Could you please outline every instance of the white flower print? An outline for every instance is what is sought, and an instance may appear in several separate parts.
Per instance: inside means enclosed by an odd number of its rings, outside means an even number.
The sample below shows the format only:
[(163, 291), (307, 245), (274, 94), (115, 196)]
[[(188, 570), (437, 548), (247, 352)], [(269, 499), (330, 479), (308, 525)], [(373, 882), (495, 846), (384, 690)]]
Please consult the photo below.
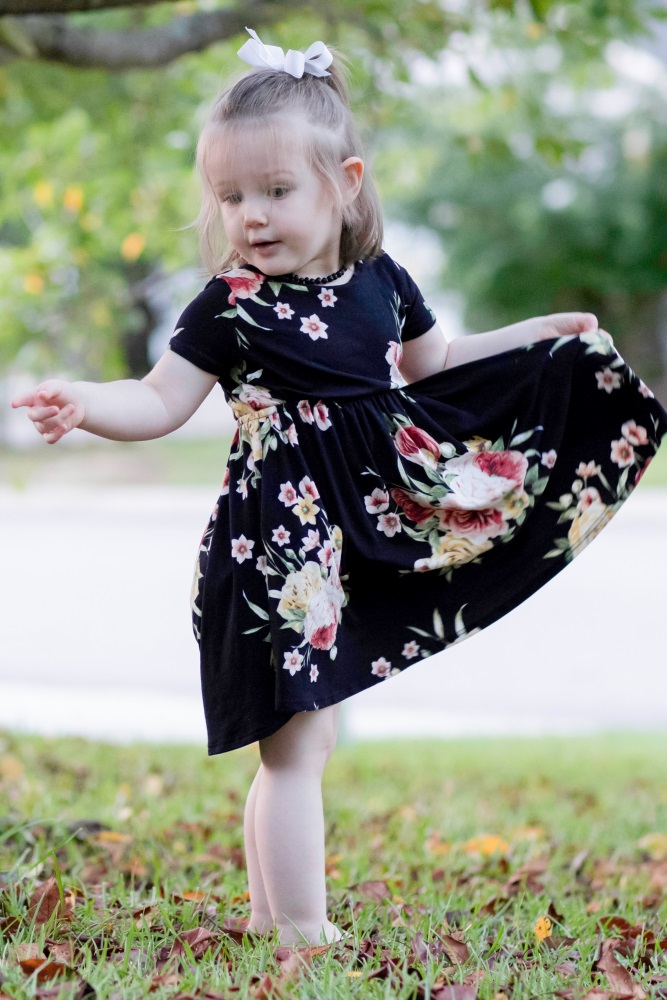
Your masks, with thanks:
[(541, 464), (545, 466), (546, 468), (551, 469), (554, 467), (557, 459), (557, 453), (553, 448), (547, 452), (542, 453), (541, 460)]
[(224, 474), (223, 479), (221, 490), (221, 495), (229, 495), (229, 490), (230, 472), (229, 467), (227, 467)]
[(319, 499), (320, 495), (316, 485), (307, 475), (299, 483), (299, 490), (303, 496), (310, 495), (315, 500)]
[(323, 307), (333, 307), (337, 299), (332, 288), (322, 288), (322, 289), (318, 296), (321, 302)]
[(297, 671), (301, 670), (303, 661), (303, 656), (296, 649), (284, 653), (284, 661), (283, 668), (289, 671), (291, 676), (294, 676)]
[(294, 446), (298, 444), (298, 436), (294, 422), (287, 428), (287, 439), (290, 445)]
[(281, 490), (277, 498), (282, 501), (287, 506), (291, 506), (297, 501), (298, 497), (297, 491), (290, 482), (281, 485)]
[(279, 319), (291, 319), (294, 314), (294, 310), (287, 304), (282, 303), (278, 302), (274, 307), (274, 310), (277, 314)]
[(266, 577), (268, 573), (268, 569), (266, 557), (265, 555), (260, 555), (257, 559), (256, 565), (256, 569), (260, 572)]
[(621, 468), (632, 465), (634, 461), (634, 449), (628, 440), (623, 438), (620, 440), (612, 441), (611, 446), (611, 460)]
[(599, 476), (601, 471), (601, 467), (593, 461), (586, 463), (580, 462), (575, 474), (582, 479), (586, 479)]
[(644, 445), (648, 443), (647, 429), (639, 425), (633, 420), (623, 424), (621, 430), (622, 436), (633, 446)]
[(654, 398), (654, 394), (650, 388), (640, 379), (639, 390), (640, 394), (645, 398)]
[(278, 412), (274, 411), (269, 414), (269, 421), (272, 427), (276, 429), (281, 429), (281, 425), (280, 416)]
[(320, 545), (320, 535), (318, 530), (308, 529), (308, 535), (303, 537), (302, 540), (304, 551), (310, 551), (316, 548)]
[(232, 539), (232, 547), (231, 554), (240, 564), (246, 559), (252, 558), (252, 549), (255, 543), (254, 540), (247, 539), (242, 533), (238, 539)]
[(379, 488), (375, 488), (372, 492), (370, 496), (365, 496), (364, 500), (367, 512), (372, 513), (379, 514), (388, 509), (389, 503), (389, 496), (388, 492)]
[(316, 425), (317, 425), (320, 430), (325, 430), (332, 426), (329, 417), (329, 411), (327, 406), (322, 401), (318, 401), (315, 405), (313, 412)]
[(319, 675), (318, 667), (314, 664), (311, 664), (310, 677), (311, 682), (316, 682)]
[(290, 532), (286, 530), (284, 526), (281, 525), (277, 528), (273, 529), (272, 540), (282, 547), (289, 543), (290, 537)]
[(329, 339), (326, 332), (328, 325), (323, 323), (315, 313), (308, 317), (301, 317), (301, 332), (305, 333), (314, 341), (320, 338), (325, 339)]
[(308, 400), (301, 400), (297, 403), (297, 407), (302, 420), (311, 425), (314, 421), (314, 416)]
[(390, 368), (390, 381), (392, 387), (400, 387), (407, 384), (400, 371), (399, 367), (402, 361), (403, 351), (401, 343), (394, 341), (388, 341), (388, 349), (385, 355), (385, 359), (388, 363)]
[(402, 655), (407, 659), (411, 659), (417, 656), (421, 647), (413, 640), (405, 643), (402, 651)]
[(247, 499), (248, 495), (248, 480), (242, 477), (238, 480), (236, 493), (240, 493), (243, 499)]
[(315, 504), (313, 499), (308, 493), (305, 496), (297, 497), (296, 501), (292, 507), (293, 513), (297, 515), (300, 519), (302, 526), (306, 524), (316, 524), (316, 515), (320, 512), (320, 508)]
[(372, 662), (372, 674), (381, 677), (389, 677), (391, 670), (391, 662), (387, 661), (385, 657), (381, 657), (377, 660)]
[(379, 514), (377, 525), (377, 530), (381, 531), (388, 537), (392, 537), (397, 533), (401, 531), (401, 523), (399, 517), (396, 513), (391, 513), (387, 514)]
[(601, 505), (601, 496), (598, 490), (594, 487), (589, 487), (580, 491), (578, 498), (577, 507), (580, 510), (584, 510), (593, 505)]
[(621, 374), (613, 371), (608, 367), (596, 373), (597, 388), (605, 391), (610, 394), (615, 389), (619, 388), (622, 382), (622, 378)]

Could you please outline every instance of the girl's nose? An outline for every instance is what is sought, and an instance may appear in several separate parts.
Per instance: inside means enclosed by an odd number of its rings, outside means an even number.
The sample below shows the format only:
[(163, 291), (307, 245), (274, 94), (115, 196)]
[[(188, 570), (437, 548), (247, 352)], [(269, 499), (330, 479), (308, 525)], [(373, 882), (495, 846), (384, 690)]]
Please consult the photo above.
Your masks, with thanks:
[(253, 198), (253, 199), (247, 198), (244, 203), (244, 217), (245, 225), (250, 227), (266, 225), (268, 221), (268, 215), (264, 199)]

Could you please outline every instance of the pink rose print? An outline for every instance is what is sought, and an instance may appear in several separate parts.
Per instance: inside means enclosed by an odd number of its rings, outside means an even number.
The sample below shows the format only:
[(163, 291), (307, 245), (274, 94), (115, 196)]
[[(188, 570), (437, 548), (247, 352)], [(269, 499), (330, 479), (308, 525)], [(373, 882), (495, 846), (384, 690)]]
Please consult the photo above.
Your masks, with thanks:
[(257, 410), (273, 405), (277, 402), (265, 388), (248, 384), (243, 384), (241, 389), (238, 394), (239, 399), (249, 405), (252, 409)]
[(332, 289), (328, 288), (323, 288), (318, 296), (321, 302), (323, 307), (333, 307), (337, 299)]
[(252, 558), (252, 549), (255, 543), (254, 540), (249, 540), (242, 533), (238, 539), (232, 539), (232, 547), (231, 554), (240, 564), (246, 559)]
[(508, 450), (496, 452), (492, 451), (476, 453), (474, 460), (476, 466), (490, 476), (497, 476), (511, 481), (517, 488), (523, 486), (528, 464), (526, 457), (520, 452)]
[(377, 530), (382, 532), (388, 537), (392, 537), (397, 533), (401, 531), (401, 523), (399, 517), (396, 513), (390, 513), (386, 514), (380, 514), (377, 523)]
[(389, 505), (389, 492), (376, 487), (372, 492), (370, 496), (365, 496), (364, 501), (367, 512), (373, 514), (378, 514), (387, 510)]
[(648, 437), (646, 429), (642, 426), (637, 425), (634, 420), (625, 423), (622, 427), (621, 431), (622, 435), (631, 445), (636, 446), (646, 445), (648, 442)]
[(310, 682), (316, 682), (319, 675), (318, 667), (312, 663), (310, 673)]
[(235, 305), (237, 298), (243, 299), (250, 298), (258, 292), (264, 280), (264, 276), (246, 269), (235, 269), (220, 275), (218, 277), (227, 282), (231, 290), (228, 300), (230, 305)]
[(289, 671), (291, 676), (294, 676), (297, 671), (301, 670), (303, 661), (303, 657), (296, 649), (289, 652), (284, 652), (284, 661), (283, 668)]
[(632, 465), (634, 461), (634, 450), (631, 444), (624, 438), (620, 440), (612, 441), (611, 446), (611, 460), (621, 468)]
[(402, 346), (399, 342), (391, 341), (388, 344), (388, 349), (385, 355), (385, 359), (389, 364), (390, 366), (398, 368), (402, 362), (403, 354)]
[(408, 492), (400, 488), (394, 488), (390, 490), (391, 496), (397, 504), (405, 513), (407, 517), (415, 523), (420, 524), (427, 520), (434, 515), (440, 513), (440, 509), (427, 504), (423, 504), (415, 499), (415, 495)]
[(300, 400), (297, 405), (298, 410), (302, 420), (311, 425), (314, 421), (314, 416), (309, 403), (308, 400)]
[(325, 430), (332, 426), (329, 417), (329, 411), (327, 406), (320, 400), (315, 406), (313, 410), (315, 422), (320, 430)]
[(316, 314), (312, 314), (309, 318), (301, 317), (301, 332), (305, 333), (314, 341), (320, 338), (325, 339), (329, 339), (326, 332), (328, 325), (323, 323)]
[(297, 492), (290, 482), (281, 485), (281, 490), (277, 498), (282, 501), (287, 506), (291, 506), (297, 501), (298, 497)]
[(597, 388), (603, 390), (609, 394), (614, 390), (621, 386), (622, 378), (621, 374), (613, 371), (608, 367), (596, 373)]
[(273, 308), (277, 314), (279, 319), (291, 319), (294, 314), (294, 310), (287, 304), (282, 303), (278, 302)]
[(290, 532), (286, 530), (284, 526), (281, 525), (277, 528), (273, 529), (272, 540), (282, 547), (289, 543), (290, 537)]
[(442, 527), (450, 531), (458, 537), (464, 536), (475, 542), (497, 537), (504, 534), (508, 531), (508, 524), (504, 519), (501, 511), (495, 508), (476, 510), (454, 508), (441, 511), (439, 515)]
[(224, 474), (223, 479), (221, 491), (221, 495), (226, 495), (229, 493), (230, 471), (229, 467), (227, 467)]
[(318, 590), (310, 601), (304, 625), (304, 635), (307, 641), (315, 648), (329, 650), (334, 645), (344, 596), (340, 582), (334, 571)]
[(319, 560), (325, 568), (329, 567), (335, 559), (337, 550), (333, 542), (329, 540), (325, 540), (321, 548), (318, 553)]
[(546, 468), (551, 469), (554, 467), (557, 459), (557, 452), (552, 448), (549, 452), (542, 453), (541, 460), (541, 464), (545, 466)]
[(397, 431), (394, 439), (397, 450), (404, 457), (420, 465), (435, 468), (440, 457), (440, 448), (438, 443), (422, 429), (414, 425), (409, 425), (406, 427), (402, 427)]
[(378, 660), (372, 662), (372, 667), (371, 674), (384, 678), (389, 676), (391, 671), (391, 662), (386, 660), (387, 659), (381, 656)]
[(298, 444), (298, 437), (295, 425), (293, 422), (287, 429), (287, 439), (290, 445), (294, 446)]
[(411, 659), (417, 656), (421, 647), (414, 641), (410, 641), (405, 643), (402, 651), (402, 655), (407, 659)]

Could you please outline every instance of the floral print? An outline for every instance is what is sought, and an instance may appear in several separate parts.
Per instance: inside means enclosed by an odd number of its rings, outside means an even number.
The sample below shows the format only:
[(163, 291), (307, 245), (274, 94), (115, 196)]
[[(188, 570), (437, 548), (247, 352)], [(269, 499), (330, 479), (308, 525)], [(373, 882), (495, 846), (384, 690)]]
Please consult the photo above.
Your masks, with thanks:
[(385, 256), (360, 268), (358, 285), (322, 287), (286, 283), (246, 267), (217, 276), (209, 286), (208, 320), (183, 318), (171, 345), (190, 360), (218, 373), (237, 425), (218, 499), (198, 549), (191, 596), (193, 630), (200, 644), (202, 684), (211, 753), (223, 752), (273, 733), (295, 713), (334, 704), (476, 634), (543, 586), (599, 534), (641, 479), (667, 428), (667, 415), (646, 386), (599, 333), (543, 341), (407, 384), (400, 374), (404, 341), (429, 330), (435, 319), (404, 271)]

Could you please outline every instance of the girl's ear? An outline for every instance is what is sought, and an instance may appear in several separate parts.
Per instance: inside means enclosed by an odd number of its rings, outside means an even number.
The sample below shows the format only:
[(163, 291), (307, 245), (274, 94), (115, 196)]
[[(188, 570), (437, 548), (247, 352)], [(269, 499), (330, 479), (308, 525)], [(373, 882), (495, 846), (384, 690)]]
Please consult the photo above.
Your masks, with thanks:
[(347, 205), (351, 204), (356, 198), (360, 191), (364, 169), (364, 163), (359, 157), (348, 157), (341, 165), (344, 176), (344, 203)]

